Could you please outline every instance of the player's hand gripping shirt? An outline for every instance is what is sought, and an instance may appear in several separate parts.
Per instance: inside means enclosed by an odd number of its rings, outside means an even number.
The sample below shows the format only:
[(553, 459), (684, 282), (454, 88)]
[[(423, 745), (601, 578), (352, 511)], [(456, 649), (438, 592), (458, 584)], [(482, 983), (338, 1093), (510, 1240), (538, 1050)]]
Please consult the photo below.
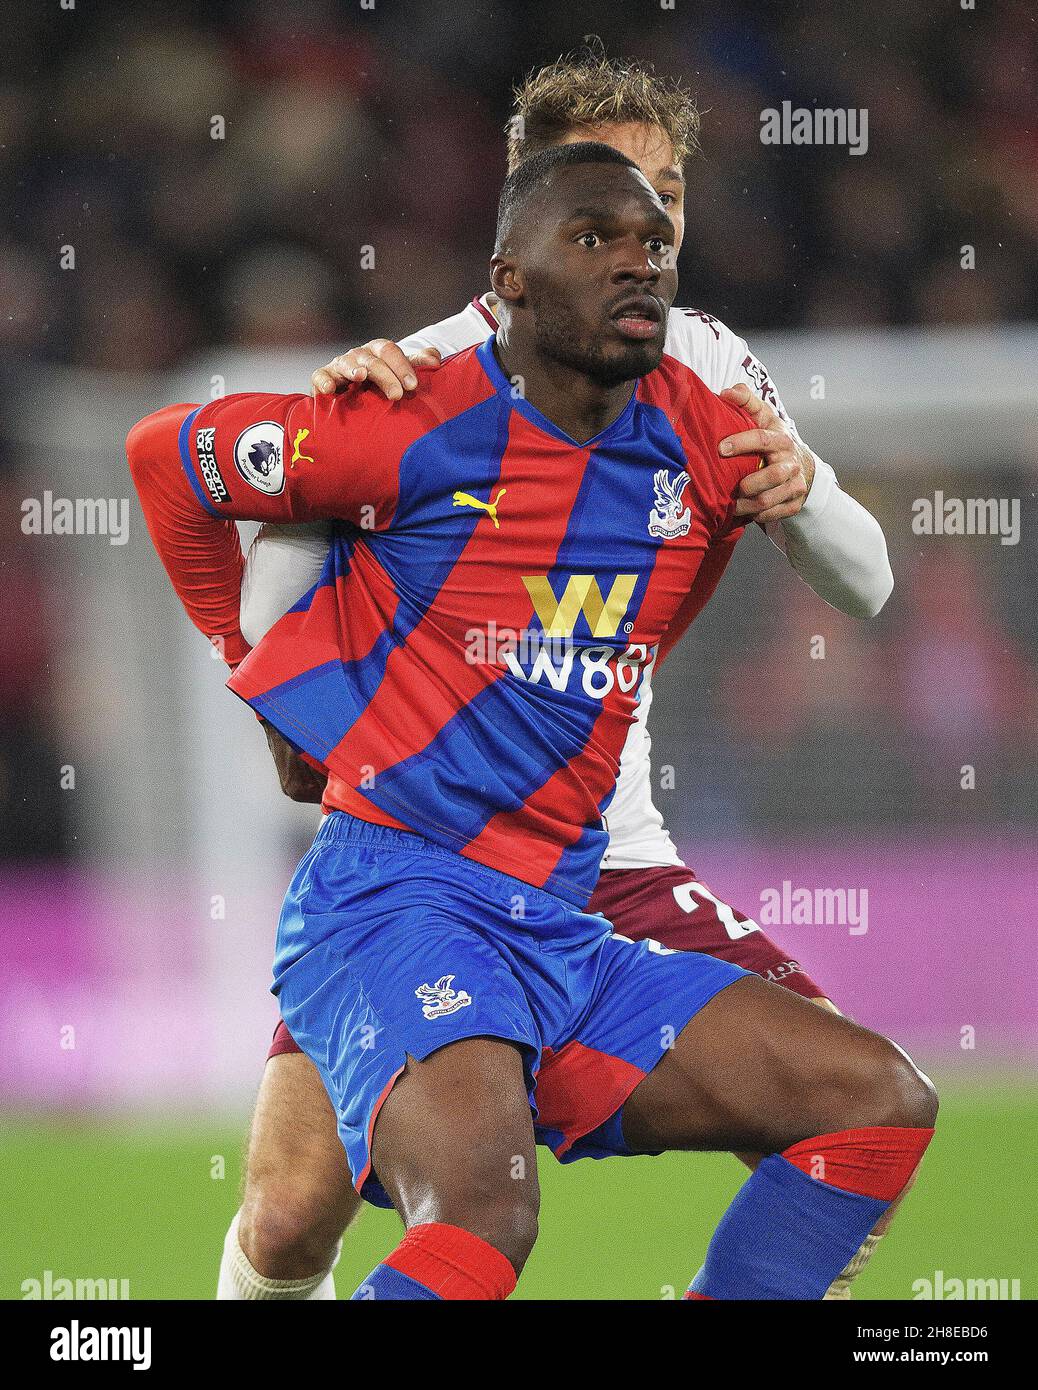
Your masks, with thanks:
[[(332, 398), (242, 395), (209, 403), (182, 421), (179, 465), (149, 443), (147, 420), (131, 434), (128, 452), (153, 535), (172, 574), (178, 550), (195, 558), (231, 518), (287, 522), (330, 517), (339, 521), (322, 577), (234, 673), (232, 688), (351, 790), (344, 809), (415, 830), (435, 842), (582, 904), (594, 887), (606, 838), (602, 824), (644, 674), (707, 601), (742, 529), (733, 523), (735, 490), (757, 458), (722, 459), (716, 449), (721, 438), (748, 427), (748, 416), (714, 396), (696, 375), (669, 357), (640, 383), (619, 419), (591, 440), (578, 445), (517, 394), (497, 363), (492, 340), (425, 374), (415, 397), (391, 404), (370, 388)], [(173, 531), (155, 521), (172, 507), (178, 515)]]

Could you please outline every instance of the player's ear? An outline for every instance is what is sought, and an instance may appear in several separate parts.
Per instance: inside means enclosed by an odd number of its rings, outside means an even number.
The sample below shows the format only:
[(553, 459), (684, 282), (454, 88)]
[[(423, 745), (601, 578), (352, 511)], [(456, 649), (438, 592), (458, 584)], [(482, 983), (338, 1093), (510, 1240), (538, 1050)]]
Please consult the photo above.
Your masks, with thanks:
[(491, 286), (498, 299), (511, 304), (516, 304), (521, 301), (524, 291), (522, 272), (511, 258), (501, 253), (495, 253), (491, 262)]

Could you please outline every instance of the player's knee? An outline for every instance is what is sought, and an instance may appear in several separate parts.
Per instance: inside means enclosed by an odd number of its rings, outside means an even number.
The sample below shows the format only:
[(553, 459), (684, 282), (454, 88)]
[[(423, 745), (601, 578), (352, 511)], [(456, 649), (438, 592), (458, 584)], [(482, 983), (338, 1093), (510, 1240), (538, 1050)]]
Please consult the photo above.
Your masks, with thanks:
[(535, 1173), (530, 1179), (512, 1169), (505, 1175), (475, 1171), (458, 1177), (441, 1196), (437, 1203), (437, 1219), (460, 1226), (479, 1236), (509, 1259), (518, 1274), (531, 1253), (538, 1234), (539, 1198)]
[(487, 1242), (507, 1257), (518, 1275), (521, 1271), (534, 1247), (538, 1234), (538, 1202), (521, 1184), (512, 1184), (517, 1190), (503, 1191), (493, 1199), (482, 1201), (478, 1211), (472, 1212), (470, 1229), (475, 1228)]
[(875, 1126), (882, 1127), (930, 1128), (934, 1124), (938, 1105), (936, 1092), (930, 1080), (919, 1071), (905, 1053), (890, 1041), (875, 1034), (863, 1033), (839, 1077), (840, 1102), (848, 1117), (843, 1127)]
[(332, 1267), (343, 1230), (336, 1228), (342, 1222), (333, 1218), (317, 1194), (281, 1185), (264, 1185), (246, 1194), (239, 1227), (239, 1243), (253, 1267), (264, 1277), (276, 1279), (303, 1278)]
[(933, 1128), (938, 1110), (938, 1097), (932, 1082), (913, 1063), (907, 1055), (893, 1044), (885, 1041), (886, 1053), (882, 1065), (881, 1102), (888, 1118), (878, 1122), (888, 1125), (913, 1128)]

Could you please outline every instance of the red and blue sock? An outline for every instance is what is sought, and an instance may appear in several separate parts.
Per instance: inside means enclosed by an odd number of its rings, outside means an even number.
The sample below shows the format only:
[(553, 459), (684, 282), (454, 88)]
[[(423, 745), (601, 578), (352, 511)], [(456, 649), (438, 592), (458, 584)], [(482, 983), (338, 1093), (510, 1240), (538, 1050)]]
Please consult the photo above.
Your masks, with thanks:
[(877, 1127), (841, 1131), (812, 1138), (764, 1158), (733, 1200), (714, 1233), (705, 1261), (685, 1297), (689, 1299), (744, 1300), (820, 1300), (862, 1244), (884, 1211), (908, 1184), (933, 1135), (933, 1129)]
[(425, 1223), (410, 1228), (400, 1244), (371, 1274), (352, 1295), (352, 1300), (505, 1300), (516, 1287), (516, 1275), (511, 1264), (502, 1253), (482, 1239), (459, 1227), (443, 1223)]

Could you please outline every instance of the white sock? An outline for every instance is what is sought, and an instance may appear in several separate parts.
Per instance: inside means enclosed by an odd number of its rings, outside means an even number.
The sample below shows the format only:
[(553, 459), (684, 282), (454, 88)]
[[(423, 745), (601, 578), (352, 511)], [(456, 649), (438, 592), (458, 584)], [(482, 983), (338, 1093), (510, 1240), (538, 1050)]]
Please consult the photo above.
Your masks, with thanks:
[(269, 1279), (257, 1272), (241, 1248), (238, 1238), (238, 1231), (241, 1213), (239, 1209), (233, 1218), (224, 1242), (216, 1297), (218, 1301), (275, 1300), (318, 1301), (335, 1300), (336, 1296), (333, 1274), (341, 1249), (341, 1241), (337, 1249), (331, 1268), (301, 1279), (287, 1280)]
[(823, 1297), (823, 1301), (851, 1300), (851, 1285), (865, 1267), (874, 1252), (881, 1237), (874, 1234), (869, 1234), (856, 1254), (838, 1277), (833, 1282)]

